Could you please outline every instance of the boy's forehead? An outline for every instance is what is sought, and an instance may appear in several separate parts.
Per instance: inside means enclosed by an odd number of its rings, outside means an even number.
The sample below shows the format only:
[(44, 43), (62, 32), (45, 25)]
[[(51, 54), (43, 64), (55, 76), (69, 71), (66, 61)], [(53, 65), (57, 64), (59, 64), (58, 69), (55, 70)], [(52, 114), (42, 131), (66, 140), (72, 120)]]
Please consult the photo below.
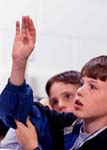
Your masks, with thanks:
[(107, 80), (103, 81), (98, 78), (96, 79), (89, 77), (85, 76), (81, 78), (81, 83), (84, 82), (89, 82), (99, 84), (106, 83), (107, 85)]
[(86, 81), (97, 82), (98, 80), (99, 79), (94, 79), (90, 77), (84, 76), (82, 78), (81, 76), (81, 81)]

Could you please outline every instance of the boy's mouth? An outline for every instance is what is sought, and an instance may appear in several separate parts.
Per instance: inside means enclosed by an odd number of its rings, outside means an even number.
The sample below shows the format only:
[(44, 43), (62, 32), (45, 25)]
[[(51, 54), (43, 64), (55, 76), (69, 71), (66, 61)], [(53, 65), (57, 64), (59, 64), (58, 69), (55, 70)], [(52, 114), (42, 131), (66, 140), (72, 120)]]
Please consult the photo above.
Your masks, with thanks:
[(79, 101), (81, 100), (77, 99), (76, 98), (74, 107), (77, 109), (81, 107), (82, 106), (84, 105)]

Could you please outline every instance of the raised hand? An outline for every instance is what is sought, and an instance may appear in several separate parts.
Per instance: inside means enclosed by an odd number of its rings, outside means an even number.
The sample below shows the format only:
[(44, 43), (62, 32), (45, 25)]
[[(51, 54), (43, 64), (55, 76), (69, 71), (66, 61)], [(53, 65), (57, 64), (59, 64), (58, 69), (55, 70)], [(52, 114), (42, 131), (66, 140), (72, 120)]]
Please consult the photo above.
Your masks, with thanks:
[(19, 59), (23, 59), (23, 60), (28, 58), (35, 46), (36, 37), (36, 33), (34, 25), (32, 19), (28, 16), (23, 16), (22, 19), (22, 24), (21, 26), (19, 21), (16, 22), (16, 33), (14, 42), (13, 46), (12, 57), (14, 60), (14, 61), (18, 59), (19, 61)]
[(22, 24), (21, 26), (19, 21), (16, 21), (16, 33), (13, 45), (12, 56), (13, 61), (11, 73), (10, 79), (11, 83), (15, 84), (16, 85), (21, 85), (23, 83), (25, 76), (26, 66), (28, 58), (32, 52), (35, 46), (36, 36), (36, 32), (35, 27), (32, 20), (29, 16), (23, 16), (22, 19)]

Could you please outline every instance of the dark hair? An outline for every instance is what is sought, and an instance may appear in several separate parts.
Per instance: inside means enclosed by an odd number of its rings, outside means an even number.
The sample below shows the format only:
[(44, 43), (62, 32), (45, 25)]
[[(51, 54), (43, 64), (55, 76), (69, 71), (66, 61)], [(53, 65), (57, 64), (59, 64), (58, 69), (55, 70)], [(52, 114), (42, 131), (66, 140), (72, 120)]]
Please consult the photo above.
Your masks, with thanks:
[(74, 84), (78, 86), (80, 86), (81, 85), (80, 80), (81, 77), (80, 72), (72, 70), (71, 71), (67, 71), (56, 75), (52, 77), (47, 81), (46, 86), (46, 92), (48, 95), (49, 97), (50, 95), (50, 89), (53, 83), (56, 82), (62, 82), (66, 84)]
[(107, 56), (103, 55), (100, 56), (96, 57), (95, 57), (88, 61), (84, 66), (81, 71), (81, 76), (85, 76), (90, 77), (94, 79), (99, 79), (103, 81), (105, 81), (107, 78)]

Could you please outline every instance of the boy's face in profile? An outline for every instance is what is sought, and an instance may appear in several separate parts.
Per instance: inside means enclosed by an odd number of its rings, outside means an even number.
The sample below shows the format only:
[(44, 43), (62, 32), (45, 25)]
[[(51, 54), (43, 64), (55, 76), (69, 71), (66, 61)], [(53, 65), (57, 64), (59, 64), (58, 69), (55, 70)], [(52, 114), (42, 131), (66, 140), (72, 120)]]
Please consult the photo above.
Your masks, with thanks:
[(104, 82), (98, 79), (96, 80), (85, 76), (85, 77), (82, 78), (82, 85), (77, 91), (77, 95), (75, 100), (74, 109), (75, 107), (74, 114), (78, 117), (86, 120), (87, 119), (89, 120), (90, 118), (90, 121), (94, 119), (97, 119), (97, 117), (102, 120), (102, 119), (106, 117), (107, 120), (107, 80)]

